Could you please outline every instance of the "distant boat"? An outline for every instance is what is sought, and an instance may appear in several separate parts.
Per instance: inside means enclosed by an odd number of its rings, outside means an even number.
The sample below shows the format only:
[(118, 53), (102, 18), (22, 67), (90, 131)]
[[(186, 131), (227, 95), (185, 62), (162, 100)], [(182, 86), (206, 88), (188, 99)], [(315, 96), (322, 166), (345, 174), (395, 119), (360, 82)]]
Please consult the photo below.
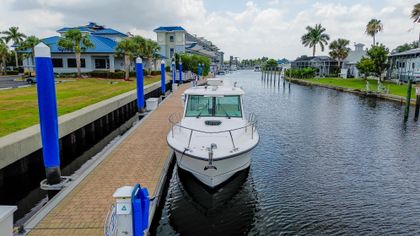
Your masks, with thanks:
[(262, 71), (261, 70), (259, 66), (255, 66), (254, 69), (255, 73), (256, 72)]
[(176, 153), (177, 163), (179, 167), (191, 173), (199, 180), (208, 186), (213, 188), (226, 181), (238, 171), (248, 168), (250, 164), (250, 153), (257, 145), (259, 141), (259, 136), (255, 126), (257, 124), (255, 115), (251, 114), (247, 120), (244, 116), (243, 98), (244, 92), (241, 88), (235, 86), (225, 86), (222, 79), (209, 79), (207, 85), (194, 87), (187, 89), (184, 94), (186, 103), (182, 119), (178, 119), (174, 113), (170, 118), (172, 128), (167, 137), (167, 141), (169, 145)]

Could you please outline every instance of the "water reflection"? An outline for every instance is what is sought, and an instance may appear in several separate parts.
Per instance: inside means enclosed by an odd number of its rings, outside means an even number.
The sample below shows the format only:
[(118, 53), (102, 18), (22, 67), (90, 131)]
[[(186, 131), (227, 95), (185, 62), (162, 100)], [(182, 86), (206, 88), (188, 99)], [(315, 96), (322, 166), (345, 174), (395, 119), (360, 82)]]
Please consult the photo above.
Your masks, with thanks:
[[(186, 187), (191, 178), (181, 178), (180, 182), (175, 174), (171, 180), (157, 234), (161, 235), (176, 234), (205, 235), (220, 227), (232, 228), (239, 231), (219, 234), (281, 235), (420, 235), (420, 122), (414, 123), (411, 118), (407, 123), (403, 123), (404, 107), (398, 103), (317, 87), (310, 87), (293, 84), (289, 90), (289, 82), (282, 80), (277, 88), (270, 86), (270, 81), (260, 79), (260, 73), (247, 71), (225, 75), (229, 81), (238, 83), (246, 92), (244, 103), (248, 112), (257, 113), (260, 144), (252, 151), (252, 161), (248, 176), (237, 192), (225, 202), (213, 199), (197, 186)], [(413, 117), (413, 108), (409, 117)]]
[[(249, 169), (243, 170), (235, 175), (222, 186), (215, 190), (210, 189), (201, 183), (189, 173), (177, 167), (169, 187), (168, 199), (163, 210), (168, 213), (168, 218), (163, 218), (160, 223), (162, 225), (156, 230), (158, 235), (166, 227), (162, 227), (163, 221), (167, 223), (181, 235), (246, 235), (250, 230), (254, 221), (256, 209), (256, 194), (248, 174)], [(167, 230), (164, 234), (169, 234)]]

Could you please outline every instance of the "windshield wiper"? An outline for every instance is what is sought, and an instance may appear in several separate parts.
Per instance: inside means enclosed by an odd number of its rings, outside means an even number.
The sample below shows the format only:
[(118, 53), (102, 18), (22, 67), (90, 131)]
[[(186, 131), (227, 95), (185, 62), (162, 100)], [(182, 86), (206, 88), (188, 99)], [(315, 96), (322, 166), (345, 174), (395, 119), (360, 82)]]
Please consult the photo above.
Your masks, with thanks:
[(229, 120), (231, 117), (228, 113), (224, 108), (223, 106), (220, 106), (228, 118)]
[(202, 115), (201, 114), (204, 110), (205, 109), (208, 107), (208, 104), (206, 104), (205, 107), (202, 108), (199, 113), (196, 117), (197, 118), (198, 118)]

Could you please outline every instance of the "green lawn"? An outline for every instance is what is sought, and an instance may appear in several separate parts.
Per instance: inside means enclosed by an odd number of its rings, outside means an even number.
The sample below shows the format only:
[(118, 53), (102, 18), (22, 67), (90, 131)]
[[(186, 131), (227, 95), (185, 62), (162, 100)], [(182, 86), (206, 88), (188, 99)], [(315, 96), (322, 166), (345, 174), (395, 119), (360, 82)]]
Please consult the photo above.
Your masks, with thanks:
[[(353, 89), (358, 89), (364, 91), (366, 90), (366, 83), (364, 79), (351, 79), (331, 78), (323, 78), (319, 79), (304, 79), (312, 83), (329, 85)], [(407, 85), (399, 85), (392, 83), (387, 82), (383, 82), (384, 87), (389, 89), (389, 93), (395, 95), (399, 96), (406, 97), (407, 93)], [(377, 91), (377, 80), (368, 80), (370, 85), (370, 91)], [(412, 98), (416, 97), (415, 96), (415, 89), (413, 85), (412, 90)]]
[[(58, 112), (58, 115), (69, 113), (87, 106), (109, 98), (129, 91), (135, 89), (136, 86), (134, 78), (130, 81), (103, 79), (96, 79), (91, 78), (87, 79), (81, 79), (74, 81), (56, 84)], [(30, 87), (0, 91), (0, 137), (39, 123), (38, 116), (38, 110), (36, 86)], [(160, 76), (145, 77), (145, 85), (155, 82), (160, 80)], [(111, 81), (116, 83), (110, 83)]]

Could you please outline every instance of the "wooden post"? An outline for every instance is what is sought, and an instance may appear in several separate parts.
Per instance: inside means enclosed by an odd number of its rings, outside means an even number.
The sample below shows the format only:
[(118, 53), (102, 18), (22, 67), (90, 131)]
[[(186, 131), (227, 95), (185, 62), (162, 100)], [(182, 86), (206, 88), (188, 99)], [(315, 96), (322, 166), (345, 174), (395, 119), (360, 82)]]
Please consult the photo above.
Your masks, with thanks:
[(415, 110), (414, 121), (417, 121), (419, 116), (420, 104), (420, 84), (416, 84), (416, 105)]
[(407, 121), (408, 119), (409, 112), (411, 99), (411, 95), (412, 81), (410, 77), (408, 79), (408, 86), (407, 90), (406, 105), (404, 115), (404, 121)]

